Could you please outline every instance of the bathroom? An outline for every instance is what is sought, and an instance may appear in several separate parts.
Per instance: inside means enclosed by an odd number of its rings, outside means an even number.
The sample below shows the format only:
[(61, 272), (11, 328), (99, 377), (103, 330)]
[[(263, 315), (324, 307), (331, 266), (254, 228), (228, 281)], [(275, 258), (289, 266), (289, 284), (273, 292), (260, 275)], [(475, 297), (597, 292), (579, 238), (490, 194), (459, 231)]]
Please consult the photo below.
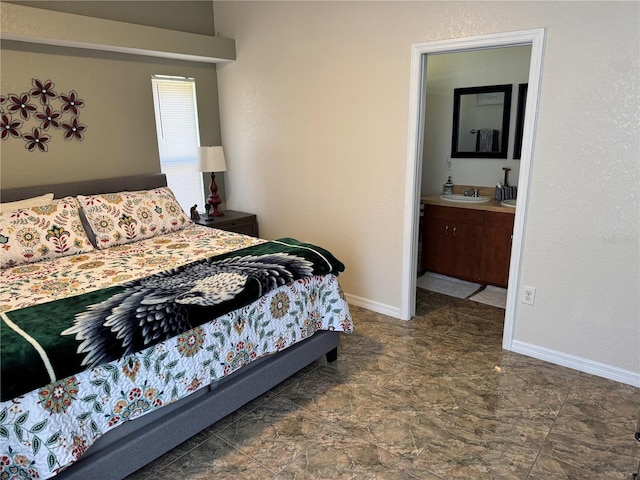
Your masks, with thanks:
[[(531, 45), (524, 45), (471, 51), (429, 55), (425, 72), (426, 96), (421, 197), (441, 206), (428, 208), (440, 208), (440, 217), (445, 218), (442, 212), (455, 211), (461, 213), (459, 209), (441, 210), (447, 206), (481, 208), (495, 211), (490, 214), (498, 218), (500, 227), (509, 227), (501, 217), (510, 217), (499, 212), (513, 212), (513, 206), (506, 207), (494, 198), (497, 186), (507, 185), (512, 188), (499, 190), (500, 199), (516, 197), (520, 165), (518, 146), (521, 135), (521, 123), (530, 65)], [(467, 226), (472, 229), (470, 235), (478, 237), (478, 254), (464, 255), (455, 246), (452, 252), (445, 252), (437, 245), (440, 240), (424, 241), (427, 234), (423, 233), (419, 247), (418, 286), (463, 298), (491, 296), (490, 302), (497, 306), (504, 306), (510, 251), (510, 232), (491, 229), (492, 238), (481, 240), (482, 230), (474, 226)], [(499, 145), (477, 154), (464, 144), (473, 144), (480, 136), (478, 130), (488, 125), (488, 120), (464, 120), (469, 111), (459, 107), (454, 129), (454, 91), (470, 94), (461, 88), (510, 85), (510, 101), (507, 137), (502, 138), (503, 128), (496, 127), (494, 141), (499, 137)], [(454, 194), (491, 197), (491, 202), (482, 206), (470, 198), (470, 203), (438, 202), (450, 176)], [(489, 117), (500, 105), (491, 99), (491, 94), (469, 95), (459, 97), (473, 99), (475, 115)], [(428, 255), (441, 261), (443, 256), (455, 256), (456, 268), (425, 268), (435, 263), (421, 260)], [(496, 261), (506, 262), (506, 272), (486, 278), (481, 274)], [(451, 240), (454, 229), (459, 237), (466, 225), (458, 224), (450, 230), (448, 225), (443, 224), (438, 227), (446, 230), (447, 240)], [(483, 260), (479, 251), (483, 242), (494, 250)]]

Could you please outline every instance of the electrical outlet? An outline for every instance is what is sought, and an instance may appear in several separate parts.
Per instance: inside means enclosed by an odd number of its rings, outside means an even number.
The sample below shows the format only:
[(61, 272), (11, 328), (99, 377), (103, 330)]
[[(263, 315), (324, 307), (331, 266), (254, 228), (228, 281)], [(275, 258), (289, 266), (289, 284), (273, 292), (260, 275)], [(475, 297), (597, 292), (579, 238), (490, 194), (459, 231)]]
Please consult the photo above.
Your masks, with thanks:
[(528, 304), (530, 305), (534, 305), (535, 299), (536, 288), (531, 286), (523, 286), (522, 289), (522, 294), (521, 299), (522, 303)]

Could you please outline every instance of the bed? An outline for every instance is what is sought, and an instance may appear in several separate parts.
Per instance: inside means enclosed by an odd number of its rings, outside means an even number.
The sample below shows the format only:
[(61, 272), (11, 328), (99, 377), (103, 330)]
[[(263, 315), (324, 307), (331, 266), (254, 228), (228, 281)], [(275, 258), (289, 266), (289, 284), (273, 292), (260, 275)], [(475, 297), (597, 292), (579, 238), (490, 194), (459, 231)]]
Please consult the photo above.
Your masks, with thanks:
[[(326, 250), (291, 239), (269, 241), (195, 225), (184, 218), (184, 211), (172, 212), (170, 204), (159, 204), (157, 195), (170, 195), (163, 174), (148, 175), (7, 190), (1, 191), (3, 204), (53, 193), (59, 209), (55, 222), (44, 229), (52, 248), (28, 247), (36, 232), (22, 233), (19, 257), (7, 255), (8, 222), (14, 221), (11, 231), (15, 236), (25, 211), (47, 213), (47, 206), (4, 213), (0, 231), (4, 267), (0, 272), (0, 316), (2, 320), (2, 400), (0, 404), (0, 465), (2, 478), (121, 479), (272, 388), (325, 354), (328, 362), (336, 361), (340, 334), (353, 332), (353, 322), (336, 276), (345, 267)], [(124, 197), (126, 202), (115, 218), (105, 218), (105, 200), (114, 211)], [(138, 215), (125, 215), (127, 205), (136, 205)], [(83, 225), (63, 223), (77, 214)], [(157, 223), (142, 224), (156, 214), (164, 219)]]

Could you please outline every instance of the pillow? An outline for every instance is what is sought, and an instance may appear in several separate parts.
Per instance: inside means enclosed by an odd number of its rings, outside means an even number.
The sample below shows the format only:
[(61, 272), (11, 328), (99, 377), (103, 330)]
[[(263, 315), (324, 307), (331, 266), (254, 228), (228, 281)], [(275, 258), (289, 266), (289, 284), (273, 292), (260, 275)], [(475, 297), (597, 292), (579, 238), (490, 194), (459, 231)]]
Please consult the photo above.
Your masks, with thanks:
[(28, 263), (91, 251), (93, 247), (87, 237), (79, 217), (79, 210), (77, 202), (72, 196), (54, 201), (47, 205), (21, 209), (0, 213), (0, 267), (5, 268)]
[(53, 201), (54, 195), (53, 193), (49, 193), (40, 196), (29, 198), (23, 200), (10, 202), (0, 203), (0, 213), (5, 212), (21, 209), (48, 205)]
[(77, 197), (89, 225), (94, 235), (97, 248), (104, 249), (112, 246), (130, 243), (163, 234), (183, 229), (191, 223), (189, 218), (180, 207), (171, 190), (167, 186), (152, 190), (131, 192), (125, 192)]

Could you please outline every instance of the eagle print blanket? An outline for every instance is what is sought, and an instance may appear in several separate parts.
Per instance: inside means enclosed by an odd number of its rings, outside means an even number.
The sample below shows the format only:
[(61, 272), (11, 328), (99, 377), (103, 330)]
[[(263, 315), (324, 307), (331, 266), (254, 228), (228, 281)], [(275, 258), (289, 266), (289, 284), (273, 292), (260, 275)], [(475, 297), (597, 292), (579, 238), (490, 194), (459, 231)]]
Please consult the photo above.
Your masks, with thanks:
[(1, 313), (0, 332), (1, 396), (5, 401), (53, 382), (141, 351), (195, 328), (211, 320), (248, 305), (274, 289), (297, 280), (318, 275), (339, 274), (345, 266), (326, 250), (291, 239), (280, 239), (197, 261), (126, 283), (46, 303)]
[(253, 303), (141, 351), (61, 379), (0, 404), (0, 478), (48, 479), (75, 463), (91, 450), (91, 446), (106, 433), (124, 423), (161, 409), (202, 389), (252, 362), (285, 349), (323, 330), (353, 332), (353, 320), (335, 275), (324, 275), (304, 278), (273, 290)]

